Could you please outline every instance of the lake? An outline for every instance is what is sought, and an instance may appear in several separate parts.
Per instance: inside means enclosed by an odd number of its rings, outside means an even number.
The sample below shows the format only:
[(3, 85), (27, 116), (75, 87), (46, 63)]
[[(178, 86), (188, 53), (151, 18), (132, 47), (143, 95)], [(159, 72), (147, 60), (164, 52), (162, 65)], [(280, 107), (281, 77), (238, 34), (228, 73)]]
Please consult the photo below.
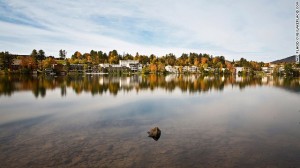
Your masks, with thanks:
[[(149, 75), (106, 76), (102, 75), (81, 75), (64, 77), (42, 76), (0, 76), (0, 159), (1, 167), (142, 167), (271, 167), (300, 167), (300, 78), (289, 79), (272, 77), (254, 78), (243, 78), (234, 76), (226, 77), (206, 77), (194, 75), (169, 75), (165, 76)], [(148, 137), (147, 131), (156, 126), (162, 131), (160, 139), (156, 141)]]

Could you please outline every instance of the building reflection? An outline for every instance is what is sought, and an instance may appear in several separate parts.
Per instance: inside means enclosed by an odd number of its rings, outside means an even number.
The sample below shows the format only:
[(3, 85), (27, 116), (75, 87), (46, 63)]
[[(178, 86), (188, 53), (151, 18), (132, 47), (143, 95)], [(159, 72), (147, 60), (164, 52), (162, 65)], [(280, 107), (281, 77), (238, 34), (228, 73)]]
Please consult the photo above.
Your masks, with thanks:
[(217, 76), (185, 75), (179, 75), (173, 74), (165, 76), (161, 75), (134, 75), (120, 76), (102, 75), (68, 76), (55, 77), (51, 76), (0, 76), (0, 95), (10, 96), (13, 92), (22, 91), (31, 91), (35, 97), (46, 97), (46, 90), (61, 89), (61, 96), (67, 96), (67, 88), (71, 88), (77, 95), (87, 91), (93, 95), (100, 95), (106, 93), (113, 95), (117, 95), (121, 91), (138, 91), (147, 89), (154, 90), (159, 88), (171, 92), (177, 89), (181, 90), (183, 92), (195, 93), (206, 92), (212, 90), (218, 90), (222, 91), (226, 86), (236, 87), (243, 89), (246, 87), (267, 85), (268, 86), (274, 86), (286, 89), (290, 91), (300, 93), (300, 82), (299, 78), (280, 78), (271, 76), (263, 77), (255, 77)]

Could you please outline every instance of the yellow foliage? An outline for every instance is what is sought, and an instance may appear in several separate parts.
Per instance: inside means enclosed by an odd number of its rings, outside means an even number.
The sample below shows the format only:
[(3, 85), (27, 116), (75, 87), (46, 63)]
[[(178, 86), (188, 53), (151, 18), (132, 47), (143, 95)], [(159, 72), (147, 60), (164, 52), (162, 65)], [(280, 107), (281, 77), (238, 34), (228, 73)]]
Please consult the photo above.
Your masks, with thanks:
[(208, 59), (204, 57), (201, 58), (201, 63), (202, 65), (207, 63)]

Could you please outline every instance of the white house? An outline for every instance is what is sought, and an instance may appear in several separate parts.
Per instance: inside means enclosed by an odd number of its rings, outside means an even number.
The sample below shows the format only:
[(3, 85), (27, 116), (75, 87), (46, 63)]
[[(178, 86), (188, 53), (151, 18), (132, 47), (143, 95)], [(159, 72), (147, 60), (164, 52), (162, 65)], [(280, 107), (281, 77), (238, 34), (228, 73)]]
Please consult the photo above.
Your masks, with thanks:
[(198, 68), (195, 66), (189, 66), (188, 69), (189, 72), (197, 72)]
[(183, 72), (187, 72), (189, 67), (187, 66), (183, 66), (182, 69)]
[(131, 69), (133, 71), (138, 71), (140, 69), (141, 71), (142, 67), (142, 66), (139, 65), (139, 61), (137, 60), (120, 60), (119, 63), (120, 66), (123, 67), (127, 67)]
[(236, 73), (243, 72), (244, 71), (244, 67), (235, 67)]
[(174, 73), (178, 73), (178, 71), (176, 67), (173, 67), (169, 65), (167, 65), (166, 67), (165, 65), (165, 69), (167, 72)]
[(108, 68), (110, 64), (106, 63), (104, 64), (99, 64), (100, 67), (104, 68)]
[(169, 65), (167, 65), (166, 67), (165, 65), (165, 70), (168, 72), (173, 72), (173, 67)]
[(262, 71), (267, 72), (265, 73), (269, 72), (269, 67), (262, 67)]

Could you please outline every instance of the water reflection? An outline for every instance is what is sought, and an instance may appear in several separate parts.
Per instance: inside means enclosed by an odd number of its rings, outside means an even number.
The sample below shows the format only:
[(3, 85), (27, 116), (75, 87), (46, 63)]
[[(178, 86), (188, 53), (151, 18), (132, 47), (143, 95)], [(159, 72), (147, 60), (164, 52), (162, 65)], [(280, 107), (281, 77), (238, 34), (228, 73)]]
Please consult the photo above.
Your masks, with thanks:
[[(157, 76), (153, 75), (145, 76), (108, 76), (95, 75), (89, 76), (48, 77), (44, 76), (34, 77), (14, 76), (0, 77), (1, 94), (0, 109), (0, 159), (1, 167), (136, 167), (249, 167), (299, 167), (300, 144), (299, 146), (300, 132), (299, 94), (294, 94), (299, 92), (299, 79), (264, 78), (208, 77), (191, 75), (187, 76)], [(158, 125), (162, 135), (154, 133), (154, 140), (148, 137), (147, 132)], [(201, 93), (201, 95), (193, 94), (188, 93)]]
[(120, 91), (124, 91), (128, 92), (134, 90), (138, 92), (141, 90), (150, 90), (152, 91), (156, 89), (161, 88), (169, 92), (173, 92), (177, 88), (183, 92), (194, 93), (206, 92), (212, 90), (223, 90), (225, 86), (229, 85), (233, 87), (238, 87), (243, 89), (249, 86), (256, 86), (269, 85), (283, 88), (293, 92), (300, 92), (300, 82), (299, 78), (279, 78), (268, 76), (269, 77), (253, 78), (247, 77), (245, 78), (233, 76), (226, 77), (187, 75), (169, 75), (165, 76), (151, 75), (140, 75), (118, 76), (94, 75), (88, 75), (84, 76), (67, 76), (63, 77), (43, 76), (36, 77), (28, 76), (0, 76), (0, 95), (10, 96), (13, 92), (22, 91), (32, 91), (35, 97), (45, 97), (47, 90), (52, 90), (58, 88), (61, 90), (61, 96), (66, 96), (67, 92), (67, 88), (71, 88), (77, 95), (87, 91), (93, 95), (107, 93), (114, 95), (117, 95)]

